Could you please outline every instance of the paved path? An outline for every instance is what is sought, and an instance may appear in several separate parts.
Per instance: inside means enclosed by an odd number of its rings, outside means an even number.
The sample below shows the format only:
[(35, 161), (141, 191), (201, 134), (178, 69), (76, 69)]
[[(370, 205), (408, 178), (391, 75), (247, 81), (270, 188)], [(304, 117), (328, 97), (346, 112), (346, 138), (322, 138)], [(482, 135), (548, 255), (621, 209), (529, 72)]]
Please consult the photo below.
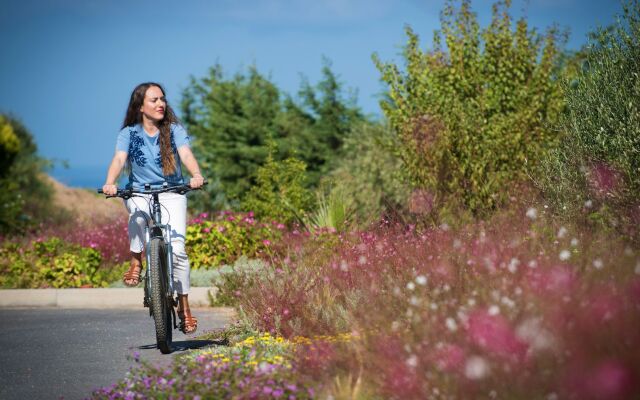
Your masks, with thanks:
[[(111, 384), (123, 378), (133, 362), (126, 358), (136, 351), (140, 353), (142, 359), (157, 363), (170, 363), (173, 355), (162, 355), (155, 347), (155, 336), (152, 319), (148, 315), (148, 309), (107, 310), (59, 309), (34, 309), (0, 309), (0, 399), (80, 399), (90, 396), (93, 389)], [(198, 334), (222, 327), (231, 321), (230, 313), (226, 310), (206, 309), (193, 309), (193, 314), (199, 318)], [(195, 335), (186, 336), (174, 330), (174, 355), (187, 350), (207, 346), (212, 342), (192, 339)]]

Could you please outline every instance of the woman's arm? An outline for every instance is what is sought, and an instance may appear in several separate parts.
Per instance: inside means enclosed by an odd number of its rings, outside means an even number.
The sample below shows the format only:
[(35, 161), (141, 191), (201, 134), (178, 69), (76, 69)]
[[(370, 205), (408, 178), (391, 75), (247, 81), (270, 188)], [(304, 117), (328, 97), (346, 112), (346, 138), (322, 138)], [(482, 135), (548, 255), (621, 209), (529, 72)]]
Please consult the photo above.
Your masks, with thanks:
[(189, 172), (192, 176), (190, 183), (191, 188), (198, 188), (202, 186), (204, 182), (204, 178), (201, 173), (197, 161), (194, 156), (189, 146), (184, 145), (177, 149), (181, 160)]
[(108, 195), (116, 195), (117, 189), (115, 183), (122, 170), (124, 166), (128, 156), (127, 152), (121, 151), (116, 151), (114, 156), (109, 167), (105, 184), (103, 186), (103, 192)]

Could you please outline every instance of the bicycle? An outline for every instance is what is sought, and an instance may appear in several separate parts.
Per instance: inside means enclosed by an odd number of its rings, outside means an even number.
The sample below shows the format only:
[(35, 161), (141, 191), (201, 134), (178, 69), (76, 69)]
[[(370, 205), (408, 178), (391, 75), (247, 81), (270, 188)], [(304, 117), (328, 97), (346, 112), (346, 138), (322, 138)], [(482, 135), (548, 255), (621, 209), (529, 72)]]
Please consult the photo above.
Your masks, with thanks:
[[(145, 190), (123, 189), (118, 189), (115, 195), (106, 195), (106, 198), (120, 197), (127, 200), (133, 197), (145, 197), (140, 195), (151, 195), (150, 202), (151, 220), (145, 230), (145, 250), (147, 266), (145, 274), (144, 296), (143, 305), (149, 308), (150, 316), (154, 318), (157, 348), (164, 354), (171, 353), (172, 335), (171, 326), (173, 322), (173, 329), (177, 329), (175, 309), (178, 303), (173, 296), (173, 272), (172, 249), (170, 238), (171, 228), (169, 224), (162, 224), (161, 209), (159, 198), (159, 193), (173, 192), (183, 195), (192, 190), (196, 190), (187, 185), (170, 186), (165, 182), (162, 188), (152, 189), (149, 184), (145, 184)], [(98, 189), (98, 193), (104, 194), (103, 189)]]

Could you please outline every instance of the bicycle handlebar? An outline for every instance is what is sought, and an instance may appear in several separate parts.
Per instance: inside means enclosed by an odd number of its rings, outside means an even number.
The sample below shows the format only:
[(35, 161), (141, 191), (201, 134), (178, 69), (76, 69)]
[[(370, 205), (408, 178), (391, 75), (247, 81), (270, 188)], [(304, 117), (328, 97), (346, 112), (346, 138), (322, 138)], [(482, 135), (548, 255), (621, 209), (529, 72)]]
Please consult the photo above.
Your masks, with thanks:
[[(146, 189), (142, 190), (132, 189), (117, 189), (116, 195), (106, 195), (106, 198), (120, 197), (124, 199), (128, 199), (132, 197), (136, 194), (156, 194), (168, 192), (172, 192), (180, 194), (185, 194), (190, 191), (200, 189), (191, 188), (191, 186), (187, 184), (182, 185), (168, 186), (164, 186), (160, 188), (154, 189)], [(101, 188), (96, 190), (100, 194), (105, 194)], [(205, 179), (203, 186), (208, 183)]]

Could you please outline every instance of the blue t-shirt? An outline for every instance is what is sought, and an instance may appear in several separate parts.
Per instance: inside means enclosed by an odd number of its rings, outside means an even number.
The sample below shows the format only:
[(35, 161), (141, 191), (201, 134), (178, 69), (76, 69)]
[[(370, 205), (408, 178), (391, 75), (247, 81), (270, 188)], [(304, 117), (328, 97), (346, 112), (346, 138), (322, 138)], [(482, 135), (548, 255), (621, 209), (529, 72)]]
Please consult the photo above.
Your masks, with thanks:
[(171, 125), (171, 144), (176, 160), (176, 169), (174, 174), (165, 176), (162, 169), (159, 141), (159, 131), (152, 137), (145, 131), (141, 124), (127, 126), (120, 131), (117, 138), (116, 151), (122, 151), (127, 152), (131, 167), (128, 186), (138, 190), (144, 189), (144, 184), (148, 183), (155, 187), (161, 186), (165, 181), (170, 185), (180, 185), (185, 183), (182, 175), (180, 158), (177, 149), (181, 147), (190, 145), (190, 139), (184, 127), (175, 123)]

